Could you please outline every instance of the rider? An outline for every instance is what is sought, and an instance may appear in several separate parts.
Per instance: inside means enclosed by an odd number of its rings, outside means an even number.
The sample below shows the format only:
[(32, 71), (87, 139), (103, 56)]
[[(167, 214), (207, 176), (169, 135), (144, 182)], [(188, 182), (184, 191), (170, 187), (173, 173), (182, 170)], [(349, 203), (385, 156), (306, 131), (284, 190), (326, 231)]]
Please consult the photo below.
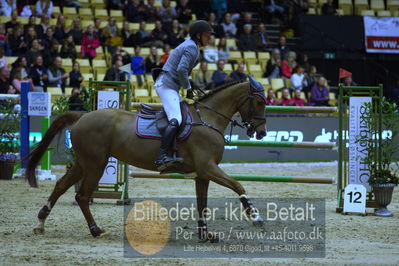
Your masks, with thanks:
[(155, 89), (163, 104), (164, 109), (166, 113), (169, 124), (165, 130), (161, 139), (161, 144), (158, 158), (155, 163), (159, 171), (165, 170), (169, 166), (177, 162), (181, 162), (183, 158), (174, 158), (167, 155), (167, 151), (173, 142), (176, 134), (182, 121), (182, 117), (180, 107), (181, 98), (179, 94), (180, 86), (184, 89), (191, 89), (189, 78), (191, 72), (198, 62), (200, 52), (199, 47), (206, 46), (213, 32), (212, 28), (208, 22), (201, 20), (192, 23), (189, 29), (190, 40), (186, 40), (174, 49), (162, 69), (161, 73), (156, 80), (155, 85)]

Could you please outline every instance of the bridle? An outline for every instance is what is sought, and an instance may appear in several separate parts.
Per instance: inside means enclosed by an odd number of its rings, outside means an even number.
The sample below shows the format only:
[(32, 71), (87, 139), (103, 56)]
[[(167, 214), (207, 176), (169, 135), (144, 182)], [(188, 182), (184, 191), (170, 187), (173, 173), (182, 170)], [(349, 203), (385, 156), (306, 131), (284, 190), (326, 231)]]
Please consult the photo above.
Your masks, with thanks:
[[(266, 123), (266, 117), (265, 115), (261, 116), (255, 116), (254, 113), (254, 99), (256, 96), (260, 97), (264, 100), (265, 100), (263, 96), (250, 85), (249, 94), (247, 98), (238, 106), (238, 110), (239, 109), (248, 101), (250, 101), (249, 106), (248, 115), (247, 119), (242, 119), (243, 124), (247, 129), (252, 131), (256, 128)], [(257, 123), (255, 123), (251, 120), (261, 120)]]
[[(247, 133), (253, 134), (255, 129), (260, 126), (266, 123), (266, 116), (255, 116), (254, 113), (254, 105), (253, 107), (255, 97), (261, 97), (265, 102), (265, 98), (262, 94), (263, 90), (262, 91), (253, 87), (251, 83), (248, 90), (248, 95), (244, 101), (237, 106), (238, 111), (247, 101), (251, 102), (249, 103), (248, 118), (243, 118), (241, 123), (223, 114), (216, 110), (212, 107), (197, 100), (194, 101), (193, 105), (199, 118), (200, 122), (192, 122), (191, 124), (194, 126), (199, 126), (199, 125), (208, 127), (214, 130), (220, 134), (223, 138), (226, 144), (230, 144), (233, 128), (236, 126), (247, 129)], [(223, 133), (220, 130), (204, 120), (200, 110), (199, 105), (217, 114), (230, 122), (230, 130), (229, 139), (225, 138)], [(261, 120), (257, 123), (255, 123), (251, 120)]]

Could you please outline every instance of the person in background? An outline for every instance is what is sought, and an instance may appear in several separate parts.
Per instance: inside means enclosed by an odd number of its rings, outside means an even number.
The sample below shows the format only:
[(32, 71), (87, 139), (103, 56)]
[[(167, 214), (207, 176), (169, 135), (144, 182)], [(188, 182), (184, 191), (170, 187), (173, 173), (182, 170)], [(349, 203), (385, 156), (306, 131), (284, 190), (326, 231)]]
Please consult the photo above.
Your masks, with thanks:
[(81, 2), (80, 4), (79, 1), (75, 0), (64, 0), (62, 4), (63, 4), (63, 6), (69, 7), (82, 8)]
[(274, 90), (273, 89), (269, 89), (268, 92), (266, 100), (266, 104), (269, 105), (277, 105), (278, 103), (276, 99)]
[(287, 106), (292, 105), (292, 103), (290, 97), (289, 90), (286, 88), (285, 87), (282, 91), (282, 95), (281, 98), (278, 99), (278, 104), (283, 106)]
[(227, 8), (227, 0), (211, 0), (211, 7), (214, 12), (215, 12), (217, 21), (220, 21), (222, 18), (224, 13), (226, 12)]
[(33, 80), (29, 78), (26, 72), (23, 68), (17, 68), (14, 75), (12, 82), (13, 87), (16, 89), (18, 94), (22, 93), (21, 92), (21, 83), (24, 82), (28, 82), (30, 87), (30, 91), (34, 91), (34, 86), (32, 81)]
[(63, 58), (70, 58), (74, 61), (77, 57), (77, 53), (73, 39), (72, 35), (68, 35), (61, 48), (60, 55)]
[(32, 15), (30, 17), (29, 15), (28, 23), (24, 25), (24, 32), (28, 32), (27, 31), (29, 27), (34, 27), (36, 34), (37, 32), (37, 27), (40, 25), (36, 25), (36, 16)]
[(163, 24), (167, 27), (170, 26), (173, 20), (173, 19), (177, 18), (177, 13), (174, 7), (171, 6), (170, 0), (163, 0), (162, 3), (161, 7), (159, 8), (159, 12), (158, 14), (162, 23)]
[(141, 21), (139, 26), (139, 30), (136, 32), (135, 37), (136, 42), (138, 46), (148, 46), (150, 43), (152, 38), (150, 34), (146, 29), (146, 23), (145, 21)]
[(303, 53), (301, 54), (300, 55), (298, 60), (298, 64), (302, 66), (304, 68), (304, 72), (307, 73), (311, 72), (310, 71), (311, 64), (310, 66), (310, 64), (308, 55), (304, 53)]
[(121, 31), (121, 35), (123, 40), (123, 46), (128, 47), (134, 47), (136, 44), (135, 36), (133, 30), (130, 30), (129, 27), (129, 22), (124, 20)]
[(237, 34), (235, 35), (240, 36), (242, 33), (243, 35), (244, 25), (248, 24), (252, 26), (253, 25), (252, 14), (249, 12), (244, 12), (240, 17), (236, 23), (237, 33)]
[(22, 76), (23, 78), (27, 77), (30, 70), (28, 64), (28, 62), (26, 56), (20, 56), (12, 65), (11, 73), (10, 74), (10, 79), (13, 80), (15, 75), (17, 71), (17, 69), (21, 68), (22, 70)]
[(183, 27), (179, 22), (177, 19), (174, 19), (170, 28), (167, 32), (168, 36), (168, 42), (171, 46), (175, 48), (176, 47), (185, 40), (184, 38), (186, 34), (186, 33)]
[(8, 43), (11, 50), (13, 56), (19, 56), (25, 54), (27, 49), (27, 44), (24, 40), (23, 30), (22, 26), (17, 26), (13, 29), (13, 33), (8, 35)]
[(74, 43), (76, 44), (80, 44), (82, 39), (84, 35), (82, 28), (80, 19), (78, 18), (74, 18), (72, 22), (71, 28), (69, 34), (71, 34), (73, 38)]
[(193, 83), (199, 88), (204, 88), (208, 86), (212, 81), (212, 74), (208, 69), (208, 63), (205, 61), (201, 61), (200, 65), (200, 69), (199, 71), (195, 73)]
[(326, 80), (323, 76), (321, 76), (311, 89), (311, 96), (308, 102), (308, 105), (313, 106), (328, 106), (329, 96), (329, 91), (327, 87), (325, 86)]
[(27, 28), (26, 29), (24, 36), (24, 40), (27, 45), (27, 48), (30, 49), (32, 41), (35, 39), (37, 39), (37, 34), (35, 30), (35, 27), (31, 26)]
[(84, 103), (80, 97), (81, 91), (79, 87), (74, 87), (72, 90), (71, 95), (68, 100), (69, 111), (85, 111), (84, 104)]
[(96, 54), (96, 50), (100, 45), (100, 41), (98, 37), (94, 31), (94, 27), (91, 25), (89, 25), (85, 34), (82, 39), (81, 44), (81, 49), (82, 57), (87, 58), (91, 60), (96, 57), (97, 53)]
[(143, 77), (145, 70), (145, 61), (143, 56), (141, 56), (141, 49), (140, 47), (136, 47), (135, 50), (135, 55), (131, 57), (131, 64), (132, 74), (136, 75), (139, 87), (141, 87), (143, 84)]
[(287, 78), (291, 78), (293, 71), (297, 65), (296, 60), (296, 53), (292, 51), (289, 51), (289, 52), (285, 54), (285, 58), (282, 62), (281, 64), (282, 66), (282, 72), (283, 76)]
[(43, 62), (43, 56), (39, 55), (35, 57), (33, 66), (30, 70), (29, 76), (31, 77), (34, 87), (34, 91), (41, 92), (46, 91), (46, 85), (48, 76), (47, 73), (47, 69), (44, 67)]
[(325, 2), (322, 6), (321, 10), (323, 15), (337, 15), (337, 13), (335, 5), (333, 4), (333, 0), (327, 0), (327, 2)]
[(17, 1), (19, 2), (17, 6), (17, 7), (20, 12), (20, 16), (23, 17), (28, 17), (32, 16), (32, 12), (33, 13), (29, 4), (29, 0), (20, 0), (22, 1)]
[(266, 28), (264, 24), (262, 23), (261, 22), (258, 26), (258, 30), (255, 36), (258, 51), (269, 51), (270, 49), (269, 40), (266, 32)]
[(39, 39), (43, 38), (44, 33), (46, 32), (49, 27), (51, 27), (50, 22), (49, 16), (46, 14), (41, 16), (41, 21), (37, 28), (36, 27), (36, 32)]
[(59, 15), (57, 19), (57, 23), (55, 28), (54, 31), (54, 36), (58, 41), (62, 41), (66, 38), (70, 31), (70, 27), (67, 27), (66, 24), (65, 18), (63, 15)]
[(52, 41), (55, 40), (56, 40), (53, 35), (54, 35), (54, 32), (53, 27), (48, 27), (50, 28), (47, 28), (46, 32), (43, 38), (42, 39), (42, 45), (43, 45), (45, 49), (49, 49)]
[(147, 4), (145, 5), (144, 6), (144, 12), (143, 10), (144, 17), (144, 21), (146, 21), (150, 23), (154, 23), (155, 21), (159, 19), (158, 12), (159, 14), (159, 8), (155, 6), (155, 0), (147, 0)]
[(52, 1), (48, 0), (38, 0), (36, 3), (36, 14), (37, 16), (41, 16), (45, 14), (51, 17), (51, 16), (53, 12), (53, 5)]
[(122, 71), (120, 70), (120, 66), (121, 68), (123, 64), (122, 61), (118, 60), (117, 60), (112, 67), (108, 69), (104, 78), (104, 81), (126, 81), (126, 74)]
[(247, 79), (247, 75), (244, 73), (245, 67), (246, 66), (242, 63), (239, 63), (236, 70), (234, 71), (230, 74), (230, 78), (234, 81), (246, 80)]
[(271, 79), (272, 78), (281, 78), (282, 74), (281, 61), (280, 51), (278, 49), (274, 49), (272, 53), (272, 58), (268, 61), (266, 66), (266, 70), (263, 76), (263, 77)]
[(59, 43), (57, 40), (53, 40), (51, 43), (50, 49), (44, 49), (43, 52), (44, 65), (48, 68), (54, 63), (54, 60), (55, 58), (60, 56), (59, 49)]
[(177, 17), (178, 21), (184, 25), (187, 26), (192, 18), (192, 9), (189, 7), (188, 2), (190, 1), (186, 0), (179, 0), (176, 7)]
[(12, 15), (12, 11), (15, 10), (17, 10), (17, 1), (15, 0), (0, 0), (0, 15), (5, 17), (9, 17)]
[(212, 77), (212, 82), (213, 82), (215, 87), (219, 86), (225, 83), (226, 82), (231, 80), (231, 79), (226, 72), (224, 72), (225, 61), (223, 60), (219, 60), (217, 63), (217, 70), (213, 72)]
[(84, 79), (80, 71), (80, 66), (78, 62), (76, 62), (73, 64), (73, 68), (72, 70), (69, 74), (69, 86), (71, 87), (75, 87), (79, 88), (81, 87), (81, 83)]
[(230, 60), (230, 53), (229, 48), (227, 45), (227, 39), (223, 37), (221, 37), (219, 42), (218, 49), (218, 59), (223, 60), (224, 60), (229, 63), (236, 63), (236, 61), (234, 60)]
[(48, 69), (47, 73), (48, 77), (48, 82), (47, 87), (58, 87), (62, 89), (62, 91), (64, 91), (66, 80), (67, 80), (69, 75), (68, 75), (62, 67), (62, 58), (58, 56), (56, 57), (55, 57), (53, 65), (51, 65)]
[(157, 20), (155, 23), (155, 27), (152, 31), (151, 33), (152, 45), (150, 46), (155, 46), (159, 48), (163, 47), (164, 43), (167, 43), (168, 39), (168, 35), (165, 29), (164, 30), (164, 26), (160, 20)]
[(155, 47), (151, 47), (150, 51), (150, 55), (147, 56), (145, 60), (145, 69), (146, 73), (151, 73), (151, 70), (154, 68), (160, 68), (161, 66), (161, 61), (160, 57), (157, 52), (157, 48)]
[(245, 24), (243, 27), (243, 32), (240, 36), (238, 42), (238, 46), (239, 50), (244, 51), (256, 51), (257, 47), (256, 39), (255, 38), (252, 34), (252, 25), (250, 24)]
[(126, 14), (127, 20), (132, 23), (143, 21), (144, 17), (145, 6), (138, 0), (129, 0), (128, 2), (127, 0)]
[(272, 23), (272, 19), (275, 13), (276, 14), (282, 18), (285, 10), (278, 0), (266, 0), (264, 8), (267, 14), (267, 15), (265, 16), (269, 18), (268, 23)]
[(218, 50), (215, 44), (215, 38), (212, 34), (207, 45), (204, 47), (203, 52), (203, 58), (209, 63), (216, 63), (219, 59), (218, 54)]
[(7, 94), (10, 88), (11, 84), (10, 75), (10, 69), (9, 71), (8, 67), (1, 67), (0, 70), (0, 94)]
[(112, 17), (110, 17), (107, 25), (104, 29), (103, 33), (105, 40), (105, 44), (107, 47), (109, 52), (113, 55), (115, 52), (115, 47), (119, 46), (123, 44), (123, 40), (121, 36), (116, 23), (116, 19)]
[(315, 83), (318, 75), (316, 66), (312, 65), (309, 68), (309, 72), (307, 74), (305, 78), (307, 83), (307, 86), (303, 88), (305, 89), (303, 91), (306, 93), (310, 92), (311, 89)]
[(15, 8), (10, 14), (11, 15), (7, 15), (7, 17), (11, 16), (11, 20), (5, 23), (6, 32), (10, 32), (10, 30), (11, 30), (20, 25), (20, 24), (17, 19), (18, 19), (18, 12)]
[(294, 90), (298, 90), (302, 91), (304, 88), (308, 86), (305, 73), (304, 74), (304, 69), (301, 65), (296, 68), (296, 72), (291, 76), (291, 89)]
[(224, 32), (222, 26), (217, 22), (215, 13), (213, 12), (209, 13), (208, 22), (211, 26), (213, 30), (215, 37), (218, 38), (224, 37)]
[(287, 45), (286, 42), (286, 37), (283, 35), (282, 34), (279, 38), (279, 43), (277, 47), (277, 48), (280, 52), (281, 59), (284, 59), (286, 54), (290, 51), (290, 50)]
[(301, 90), (297, 89), (296, 89), (294, 93), (294, 97), (292, 98), (291, 99), (291, 105), (298, 106), (304, 106), (306, 103), (304, 99), (302, 99), (301, 94)]
[(5, 25), (0, 23), (0, 47), (2, 47), (5, 55), (10, 55), (11, 53), (9, 52), (8, 45), (6, 42), (7, 41), (6, 34), (7, 36), (6, 32)]
[(8, 64), (6, 56), (4, 54), (4, 48), (2, 47), (0, 47), (0, 68), (5, 67), (7, 67)]
[(225, 37), (230, 38), (235, 38), (235, 37), (237, 33), (237, 29), (234, 23), (232, 23), (231, 19), (231, 15), (230, 13), (226, 13), (224, 16), (223, 21), (221, 24), (222, 27), (224, 32)]
[(171, 48), (169, 44), (165, 44), (163, 49), (164, 53), (165, 54), (162, 54), (160, 58), (161, 58), (161, 64), (162, 66), (165, 65), (166, 62), (170, 54)]
[(102, 30), (101, 23), (101, 19), (97, 18), (95, 18), (94, 21), (94, 31), (97, 35), (100, 41), (101, 45), (105, 44), (104, 43), (103, 28)]

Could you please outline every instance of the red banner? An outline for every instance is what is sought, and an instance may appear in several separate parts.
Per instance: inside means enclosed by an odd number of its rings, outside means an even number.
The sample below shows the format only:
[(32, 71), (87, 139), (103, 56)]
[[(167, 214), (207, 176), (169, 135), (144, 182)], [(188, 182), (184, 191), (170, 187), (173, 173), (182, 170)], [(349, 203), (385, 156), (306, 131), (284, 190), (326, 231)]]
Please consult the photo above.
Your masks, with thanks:
[(399, 36), (397, 37), (376, 36), (375, 36), (367, 36), (366, 38), (367, 48), (371, 49), (375, 49), (386, 50), (386, 49), (399, 50)]

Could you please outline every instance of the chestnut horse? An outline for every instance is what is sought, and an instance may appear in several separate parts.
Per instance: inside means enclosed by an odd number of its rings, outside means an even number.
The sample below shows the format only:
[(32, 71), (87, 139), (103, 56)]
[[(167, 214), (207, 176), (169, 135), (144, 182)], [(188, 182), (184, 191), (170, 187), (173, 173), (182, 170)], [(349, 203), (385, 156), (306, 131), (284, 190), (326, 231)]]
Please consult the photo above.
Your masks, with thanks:
[[(102, 176), (109, 157), (114, 157), (122, 161), (140, 168), (156, 171), (155, 163), (160, 145), (158, 140), (140, 138), (135, 133), (137, 114), (123, 110), (113, 109), (103, 109), (84, 114), (73, 112), (64, 113), (54, 120), (40, 143), (27, 157), (29, 159), (26, 171), (26, 176), (31, 186), (36, 187), (37, 183), (35, 173), (35, 169), (44, 153), (55, 136), (68, 126), (73, 125), (71, 131), (71, 139), (76, 157), (76, 161), (72, 168), (58, 181), (46, 204), (38, 213), (39, 225), (34, 229), (34, 233), (43, 233), (45, 220), (54, 206), (59, 197), (67, 191), (71, 186), (80, 181), (81, 185), (75, 197), (88, 224), (91, 233), (95, 238), (106, 233), (97, 226), (89, 209), (89, 201)], [(179, 156), (184, 160), (178, 172), (185, 173), (196, 173), (195, 183), (198, 209), (200, 217), (198, 224), (202, 230), (199, 236), (201, 240), (207, 240), (209, 235), (202, 214), (207, 205), (207, 199), (209, 180), (231, 189), (238, 194), (245, 210), (254, 225), (263, 225), (263, 219), (257, 212), (241, 184), (223, 172), (218, 165), (222, 159), (225, 143), (223, 133), (230, 122), (234, 114), (239, 113), (246, 128), (248, 136), (253, 136), (255, 132), (258, 140), (266, 136), (265, 102), (264, 90), (260, 83), (250, 77), (251, 82), (245, 81), (237, 82), (220, 87), (198, 98), (189, 108), (195, 124), (189, 137), (184, 140), (177, 142)]]

